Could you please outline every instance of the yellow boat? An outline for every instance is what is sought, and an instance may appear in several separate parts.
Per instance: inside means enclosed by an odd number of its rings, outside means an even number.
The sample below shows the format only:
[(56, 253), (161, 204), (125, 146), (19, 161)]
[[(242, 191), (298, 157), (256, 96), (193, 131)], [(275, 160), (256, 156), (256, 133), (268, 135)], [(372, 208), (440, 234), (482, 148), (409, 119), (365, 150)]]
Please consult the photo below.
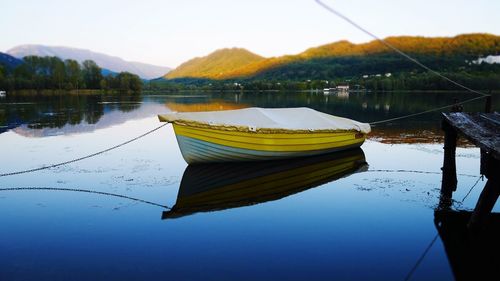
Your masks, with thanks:
[(247, 108), (235, 110), (202, 112), (184, 112), (159, 115), (159, 121), (172, 123), (183, 158), (190, 164), (203, 163), (273, 160), (330, 153), (336, 151), (359, 147), (364, 142), (366, 134), (370, 132), (370, 125), (352, 120), (323, 113), (307, 108), (268, 109), (260, 108)]
[(224, 163), (189, 165), (186, 169), (182, 178), (176, 202), (170, 211), (165, 211), (162, 215), (162, 219), (176, 218), (199, 212), (207, 212), (252, 205), (269, 201), (273, 201), (321, 185), (357, 172), (364, 171), (368, 167), (363, 151), (359, 148), (351, 150), (316, 156), (274, 161), (267, 161), (239, 163)]

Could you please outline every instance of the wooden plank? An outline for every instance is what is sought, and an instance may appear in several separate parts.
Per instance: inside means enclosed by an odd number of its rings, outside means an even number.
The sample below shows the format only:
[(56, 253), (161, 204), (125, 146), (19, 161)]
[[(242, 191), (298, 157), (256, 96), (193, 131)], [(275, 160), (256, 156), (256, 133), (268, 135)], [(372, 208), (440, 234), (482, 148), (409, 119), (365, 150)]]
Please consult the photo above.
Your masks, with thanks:
[(443, 115), (448, 124), (457, 130), (461, 134), (477, 146), (489, 153), (496, 159), (500, 160), (500, 114), (496, 113), (467, 113), (457, 112), (455, 113), (443, 113)]

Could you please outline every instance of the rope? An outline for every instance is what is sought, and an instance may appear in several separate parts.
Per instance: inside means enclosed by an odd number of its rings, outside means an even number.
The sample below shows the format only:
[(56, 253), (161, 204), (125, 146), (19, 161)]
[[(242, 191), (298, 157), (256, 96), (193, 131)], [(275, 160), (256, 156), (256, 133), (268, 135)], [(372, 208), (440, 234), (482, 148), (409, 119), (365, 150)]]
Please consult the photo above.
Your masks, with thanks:
[(361, 26), (346, 16), (327, 5), (320, 0), (315, 0), (317, 4), (318, 4), (325, 9), (330, 12), (344, 20), (366, 34), (370, 36), (396, 52), (402, 56), (413, 62), (419, 66), (448, 81), (457, 86), (461, 87), (461, 88), (481, 96), (489, 96), (486, 94), (472, 89), (464, 85), (459, 83), (444, 75), (434, 70), (420, 62), (416, 59), (407, 54), (399, 49), (393, 45), (380, 38), (366, 29)]
[(167, 125), (169, 123), (165, 123), (145, 133), (119, 144), (109, 148), (78, 158), (67, 161), (54, 164), (31, 169), (24, 170), (0, 174), (0, 177), (3, 177), (28, 173), (42, 170), (54, 168), (83, 160), (100, 155), (101, 154), (105, 153), (118, 148), (135, 141), (148, 135), (154, 132)]
[(473, 93), (480, 95), (480, 97), (473, 98), (462, 102), (441, 107), (421, 112), (398, 117), (377, 121), (368, 123), (371, 125), (374, 125), (393, 121), (411, 117), (416, 116), (423, 114), (445, 109), (451, 107), (455, 105), (462, 104), (475, 100), (489, 96), (486, 94), (476, 90), (470, 88), (432, 69), (399, 49), (393, 45), (380, 38), (355, 22), (349, 18), (338, 11), (334, 9), (320, 0), (315, 0), (317, 4), (326, 10), (340, 18), (344, 20), (358, 29), (368, 35), (380, 42), (387, 47), (426, 70), (436, 75), (461, 88)]
[(136, 198), (123, 195), (105, 192), (96, 191), (84, 189), (59, 188), (45, 187), (18, 187), (14, 188), (0, 188), (0, 192), (3, 191), (31, 191), (35, 190), (52, 191), (64, 191), (79, 192), (103, 195), (115, 197), (122, 198), (143, 203), (164, 208), (167, 209), (171, 209), (171, 207), (148, 201), (141, 199)]
[[(441, 172), (426, 171), (416, 170), (412, 170), (396, 169), (390, 170), (392, 169), (371, 169), (364, 172), (379, 172), (398, 173), (412, 173), (429, 174), (433, 174), (440, 175), (443, 173)], [(456, 175), (467, 177), (476, 177), (476, 175), (464, 174), (458, 174)]]
[[(406, 276), (404, 280), (407, 281), (411, 279), (413, 275), (420, 265), (434, 244), (438, 237), (440, 233), (436, 233), (435, 235), (423, 252), (417, 260)], [(396, 170), (382, 169), (377, 170), (369, 170), (364, 172), (401, 172), (429, 174), (441, 174), (441, 172), (422, 171), (412, 170)], [(468, 192), (460, 202), (462, 204), (472, 191), (477, 184), (478, 184), (479, 180), (483, 178), (483, 176), (479, 176), (476, 181), (469, 190)], [(458, 174), (458, 175), (470, 177), (474, 177), (476, 176), (465, 174)]]
[(436, 233), (436, 234), (424, 251), (412, 268), (407, 275), (404, 280), (406, 281), (410, 280), (414, 273), (426, 256), (434, 244), (437, 239), (439, 235), (439, 233)]
[(420, 112), (402, 116), (388, 119), (371, 122), (368, 124), (373, 125), (389, 122), (420, 115), (436, 111), (438, 111), (449, 108), (456, 105), (460, 105), (476, 100), (480, 99), (485, 98), (485, 96), (482, 96), (473, 98), (457, 103), (451, 104), (441, 107), (428, 110)]
[(483, 175), (479, 176), (475, 183), (472, 186), (469, 190), (468, 192), (461, 201), (460, 203), (463, 203), (465, 200), (469, 195), (477, 184), (478, 184), (479, 180), (483, 178)]

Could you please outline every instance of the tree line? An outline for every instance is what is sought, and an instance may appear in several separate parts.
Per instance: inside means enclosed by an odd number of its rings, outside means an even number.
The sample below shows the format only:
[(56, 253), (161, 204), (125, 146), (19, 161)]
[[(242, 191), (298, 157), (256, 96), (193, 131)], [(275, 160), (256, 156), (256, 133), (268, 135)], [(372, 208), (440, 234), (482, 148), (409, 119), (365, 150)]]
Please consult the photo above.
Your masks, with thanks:
[(128, 72), (112, 73), (105, 75), (102, 74), (102, 69), (93, 60), (85, 60), (81, 64), (75, 60), (70, 59), (62, 60), (57, 57), (28, 56), (23, 58), (23, 63), (15, 67), (10, 69), (6, 66), (0, 64), (0, 89), (15, 90), (27, 89), (40, 90), (50, 89), (55, 90), (101, 89), (106, 90), (132, 91), (137, 92), (141, 91), (143, 82), (137, 75)]
[[(158, 79), (150, 81), (149, 88), (173, 91), (184, 90), (214, 90), (223, 91), (246, 90), (312, 90), (330, 88), (340, 85), (349, 85), (351, 89), (364, 89), (376, 91), (405, 90), (461, 90), (461, 88), (430, 72), (423, 70), (410, 61), (401, 58), (393, 54), (383, 54), (363, 57), (351, 57), (312, 59), (273, 68), (262, 72), (255, 76), (245, 78), (220, 80), (199, 78)], [(476, 63), (464, 56), (422, 56), (414, 55), (423, 63), (458, 82), (478, 90), (500, 90), (500, 64)]]

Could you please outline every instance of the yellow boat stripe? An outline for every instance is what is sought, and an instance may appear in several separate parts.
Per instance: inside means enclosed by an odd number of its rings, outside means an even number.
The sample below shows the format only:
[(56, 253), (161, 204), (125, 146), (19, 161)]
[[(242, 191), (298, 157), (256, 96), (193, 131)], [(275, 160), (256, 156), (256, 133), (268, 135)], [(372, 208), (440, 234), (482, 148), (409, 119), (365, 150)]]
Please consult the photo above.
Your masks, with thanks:
[(189, 137), (207, 142), (230, 147), (261, 151), (285, 151), (289, 152), (300, 151), (307, 151), (329, 149), (351, 146), (355, 144), (362, 143), (365, 139), (354, 139), (350, 140), (319, 144), (287, 145), (260, 144), (239, 142), (232, 141), (226, 140), (222, 140), (214, 138), (203, 137), (190, 135), (184, 135), (185, 137)]
[(353, 132), (351, 138), (347, 139), (343, 136), (337, 138), (333, 132), (329, 142), (316, 142), (306, 139), (301, 142), (297, 142), (297, 140), (286, 140), (284, 139), (280, 140), (258, 139), (254, 138), (250, 139), (240, 138), (236, 140), (224, 138), (220, 138), (220, 134), (202, 135), (191, 132), (188, 130), (181, 130), (174, 124), (174, 128), (177, 135), (188, 137), (208, 142), (226, 146), (247, 149), (263, 151), (305, 151), (329, 149), (352, 145), (364, 142), (364, 136), (359, 138), (355, 138), (355, 134)]
[(250, 138), (261, 138), (284, 139), (291, 139), (300, 138), (298, 139), (307, 138), (318, 138), (331, 137), (333, 134), (341, 136), (342, 135), (351, 135), (354, 133), (360, 133), (356, 131), (343, 131), (341, 130), (333, 132), (314, 132), (314, 131), (306, 133), (270, 133), (252, 132), (248, 132), (225, 130), (221, 130), (189, 126), (177, 124), (173, 123), (174, 128), (198, 132), (203, 132), (212, 133), (220, 135), (240, 136)]
[(197, 138), (202, 137), (214, 138), (224, 140), (228, 140), (237, 142), (250, 143), (262, 144), (277, 145), (297, 145), (329, 143), (341, 141), (351, 140), (356, 137), (355, 133), (351, 133), (347, 134), (344, 133), (340, 134), (336, 134), (332, 133), (327, 137), (319, 137), (312, 138), (308, 137), (300, 138), (287, 139), (281, 138), (276, 139), (271, 136), (267, 136), (263, 138), (254, 136), (250, 137), (242, 136), (238, 136), (227, 134), (222, 134), (211, 132), (200, 131), (191, 129), (181, 128), (176, 128), (176, 134)]

